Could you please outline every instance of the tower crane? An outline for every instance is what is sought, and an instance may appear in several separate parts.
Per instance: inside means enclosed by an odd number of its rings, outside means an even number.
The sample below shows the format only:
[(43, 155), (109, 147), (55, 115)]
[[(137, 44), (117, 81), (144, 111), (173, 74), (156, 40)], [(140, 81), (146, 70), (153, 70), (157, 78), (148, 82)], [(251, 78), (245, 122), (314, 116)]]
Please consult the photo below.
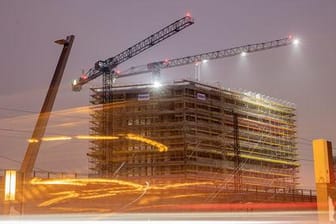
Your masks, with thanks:
[(146, 50), (171, 36), (188, 27), (194, 23), (194, 19), (188, 13), (186, 16), (180, 19), (165, 27), (141, 41), (130, 47), (118, 54), (113, 57), (109, 58), (105, 60), (100, 60), (95, 63), (93, 68), (89, 69), (87, 73), (79, 77), (79, 79), (73, 81), (72, 86), (73, 91), (80, 91), (82, 86), (94, 79), (102, 75), (103, 75), (103, 86), (109, 85), (109, 77), (114, 75), (114, 70), (117, 66), (133, 57), (142, 52)]
[[(55, 42), (64, 46), (62, 52), (49, 88), (31, 138), (22, 163), (20, 170), (28, 180), (30, 178), (37, 158), (41, 143), (41, 139), (44, 135), (46, 128), (58, 90), (72, 45), (75, 36), (71, 35), (65, 40), (59, 40)], [(96, 62), (94, 67), (89, 70), (87, 74), (74, 81), (72, 90), (79, 91), (84, 84), (102, 75), (110, 75), (115, 67), (120, 64), (153, 46), (175, 34), (194, 23), (193, 19), (188, 13), (186, 16), (174, 22), (155, 33), (143, 40), (139, 42), (113, 57), (107, 59), (103, 61), (101, 60)], [(109, 86), (105, 79), (103, 79), (103, 86)]]
[(148, 73), (153, 73), (154, 75), (158, 75), (161, 69), (171, 68), (191, 64), (201, 63), (199, 62), (205, 61), (223, 58), (235, 56), (240, 54), (243, 55), (250, 53), (276, 48), (293, 44), (297, 44), (298, 40), (294, 38), (290, 34), (290, 36), (280, 39), (263, 42), (258, 43), (239, 46), (226, 49), (193, 55), (179, 58), (171, 59), (166, 59), (161, 61), (153, 62), (144, 65), (134, 66), (122, 72), (117, 71), (115, 72), (117, 76), (114, 78), (120, 78), (143, 74)]

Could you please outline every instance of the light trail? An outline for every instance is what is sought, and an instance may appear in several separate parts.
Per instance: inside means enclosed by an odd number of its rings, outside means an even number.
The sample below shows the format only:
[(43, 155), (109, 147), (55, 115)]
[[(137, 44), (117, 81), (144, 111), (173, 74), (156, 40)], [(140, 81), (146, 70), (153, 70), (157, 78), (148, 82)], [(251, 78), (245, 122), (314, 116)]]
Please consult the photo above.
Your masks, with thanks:
[(167, 146), (156, 141), (152, 140), (148, 138), (143, 137), (139, 135), (132, 134), (128, 133), (130, 134), (126, 134), (126, 138), (132, 140), (134, 140), (146, 143), (153, 146), (158, 148), (160, 152), (168, 151), (168, 147)]
[(86, 135), (80, 135), (73, 137), (80, 140), (115, 140), (120, 138), (116, 136), (102, 136)]
[(89, 178), (77, 179), (73, 178), (63, 179), (51, 179), (45, 180), (38, 178), (33, 178), (30, 182), (30, 184), (35, 185), (68, 185), (81, 186), (85, 186), (89, 184), (102, 184), (107, 183), (111, 184), (111, 183), (123, 185), (132, 187), (137, 188), (142, 188), (143, 186), (142, 185), (127, 181), (120, 180), (114, 179), (94, 178)]
[(164, 186), (152, 186), (151, 189), (162, 190), (174, 188), (186, 187), (191, 186), (208, 185), (212, 185), (215, 183), (208, 181), (205, 181), (201, 182), (196, 182), (184, 183), (180, 183), (168, 184)]
[(117, 140), (122, 138), (141, 142), (148, 144), (157, 148), (159, 152), (164, 152), (168, 151), (168, 146), (165, 145), (157, 141), (138, 135), (130, 133), (126, 134), (120, 134), (117, 136), (106, 136), (90, 135), (86, 135), (66, 136), (56, 136), (44, 137), (39, 140), (40, 139), (33, 139), (35, 138), (28, 139), (29, 144), (30, 143), (37, 143), (40, 141), (44, 141), (48, 142), (53, 141), (76, 140), (74, 139), (81, 140)]
[[(39, 178), (35, 178), (30, 181), (30, 185), (37, 185), (37, 188), (33, 188), (33, 190), (39, 189), (43, 186), (59, 185), (61, 190), (66, 186), (81, 187), (79, 188), (70, 188), (73, 190), (61, 191), (54, 193), (43, 192), (52, 197), (49, 199), (44, 201), (37, 206), (39, 207), (45, 207), (53, 205), (71, 199), (88, 200), (111, 197), (119, 195), (130, 194), (141, 192), (146, 192), (148, 188), (148, 185), (145, 186), (131, 182), (127, 181), (113, 179), (109, 179), (97, 178), (91, 179), (87, 178), (83, 179), (76, 179), (72, 178), (64, 179), (53, 179), (43, 180)], [(91, 187), (99, 189), (87, 189), (87, 188), (93, 188)], [(70, 187), (66, 187), (68, 189)]]
[(38, 205), (40, 207), (44, 207), (60, 202), (69, 199), (76, 198), (80, 195), (74, 191), (65, 191), (67, 192), (63, 192), (53, 193), (53, 195), (60, 195), (60, 196), (53, 198), (49, 200), (43, 202)]
[(55, 136), (53, 137), (44, 137), (40, 140), (45, 141), (57, 141), (70, 140), (73, 138), (69, 136)]
[[(160, 186), (151, 185), (147, 182), (143, 185), (133, 182), (115, 179), (94, 178), (92, 179), (88, 178), (80, 179), (71, 178), (61, 179), (45, 179), (35, 178), (30, 181), (30, 184), (36, 186), (32, 188), (32, 191), (37, 190), (39, 191), (38, 195), (42, 194), (49, 198), (41, 203), (37, 206), (42, 207), (54, 206), (55, 204), (70, 200), (91, 200), (111, 197), (130, 196), (135, 195), (140, 193), (140, 195), (133, 200), (121, 208), (123, 209), (128, 207), (143, 198), (146, 193), (150, 191), (166, 191), (170, 189), (177, 189), (192, 186), (206, 185), (213, 184), (212, 182), (202, 182), (180, 183), (168, 184)], [(200, 195), (185, 194), (175, 196), (177, 198), (200, 196)], [(158, 200), (175, 197), (168, 194), (166, 197), (160, 198)], [(44, 189), (43, 192), (39, 190)], [(29, 194), (29, 191), (25, 192)], [(74, 186), (70, 188), (69, 186)], [(55, 187), (50, 188), (51, 186)]]

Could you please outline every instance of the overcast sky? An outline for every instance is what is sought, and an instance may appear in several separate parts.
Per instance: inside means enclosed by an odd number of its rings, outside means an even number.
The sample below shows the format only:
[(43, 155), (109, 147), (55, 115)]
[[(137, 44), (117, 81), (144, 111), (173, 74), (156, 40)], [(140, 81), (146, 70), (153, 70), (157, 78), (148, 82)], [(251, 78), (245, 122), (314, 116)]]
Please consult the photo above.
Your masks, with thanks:
[[(179, 57), (252, 43), (282, 38), (290, 34), (300, 37), (301, 42), (298, 47), (289, 46), (253, 54), (246, 57), (235, 57), (211, 61), (201, 68), (201, 81), (213, 84), (218, 83), (227, 88), (242, 89), (256, 92), (295, 103), (297, 108), (298, 142), (300, 151), (302, 187), (314, 188), (314, 179), (312, 173), (312, 157), (310, 140), (316, 138), (326, 138), (336, 143), (336, 127), (335, 123), (336, 107), (334, 98), (336, 94), (336, 44), (336, 0), (196, 0), (192, 1), (172, 0), (105, 0), (53, 0), (0, 0), (0, 26), (1, 30), (0, 53), (1, 80), (0, 85), (0, 169), (19, 167), (19, 163), (8, 159), (21, 161), (27, 146), (27, 141), (35, 124), (36, 114), (40, 109), (62, 48), (52, 42), (74, 33), (76, 37), (55, 104), (55, 115), (51, 118), (46, 135), (58, 134), (73, 135), (89, 133), (89, 110), (84, 108), (89, 105), (89, 87), (101, 85), (100, 79), (85, 86), (83, 92), (75, 93), (71, 91), (70, 81), (79, 77), (81, 69), (89, 69), (96, 61), (111, 57), (174, 21), (183, 17), (188, 10), (195, 19), (195, 24), (124, 64), (118, 68), (122, 70), (132, 66), (169, 58)], [(55, 143), (43, 143), (36, 166), (42, 169), (87, 172), (88, 165), (86, 155), (89, 146), (88, 142), (57, 142)], [(193, 77), (194, 67), (190, 66), (160, 72), (164, 80), (173, 80)], [(117, 82), (144, 82), (150, 80), (151, 75), (143, 75), (131, 80), (120, 80)]]

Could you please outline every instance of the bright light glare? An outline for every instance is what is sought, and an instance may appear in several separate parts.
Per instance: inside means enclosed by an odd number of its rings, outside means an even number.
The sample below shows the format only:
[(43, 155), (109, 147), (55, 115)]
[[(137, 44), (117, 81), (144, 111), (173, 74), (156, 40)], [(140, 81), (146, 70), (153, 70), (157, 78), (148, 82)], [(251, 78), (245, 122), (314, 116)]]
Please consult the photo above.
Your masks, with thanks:
[(209, 60), (206, 59), (202, 60), (202, 63), (207, 63), (208, 61)]
[(241, 51), (241, 56), (246, 56), (247, 54), (247, 53), (243, 51), (242, 53)]
[(35, 143), (40, 142), (36, 139), (30, 138), (32, 139), (28, 139), (28, 142), (31, 143)]
[(16, 184), (16, 171), (14, 170), (6, 170), (5, 173), (5, 201), (10, 201), (15, 200)]
[(155, 88), (158, 88), (162, 86), (162, 85), (159, 81), (155, 81), (153, 84), (154, 89)]
[(300, 40), (298, 39), (294, 39), (293, 42), (294, 45), (298, 45), (300, 42)]

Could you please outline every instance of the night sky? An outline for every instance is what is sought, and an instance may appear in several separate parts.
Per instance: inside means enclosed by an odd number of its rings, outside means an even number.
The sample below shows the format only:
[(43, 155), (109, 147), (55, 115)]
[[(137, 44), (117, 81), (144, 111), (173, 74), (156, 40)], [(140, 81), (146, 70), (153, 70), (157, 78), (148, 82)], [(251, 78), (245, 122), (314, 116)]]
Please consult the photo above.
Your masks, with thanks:
[[(100, 79), (86, 85), (82, 92), (72, 92), (70, 82), (79, 76), (82, 69), (88, 70), (98, 60), (102, 60), (113, 56), (174, 21), (184, 16), (187, 11), (195, 18), (195, 24), (149, 50), (121, 65), (120, 70), (154, 61), (185, 56), (247, 44), (282, 38), (290, 34), (297, 36), (301, 41), (299, 47), (289, 46), (248, 55), (247, 57), (234, 57), (212, 61), (202, 67), (201, 81), (214, 85), (220, 85), (226, 88), (247, 90), (295, 103), (297, 108), (298, 143), (300, 153), (301, 171), (301, 188), (314, 188), (314, 179), (312, 171), (312, 151), (310, 141), (315, 138), (325, 138), (333, 141), (336, 147), (336, 105), (334, 99), (336, 95), (336, 44), (336, 1), (332, 0), (196, 0), (192, 1), (172, 0), (123, 0), (117, 1), (89, 0), (26, 0), (0, 0), (0, 25), (1, 29), (0, 56), (1, 79), (0, 88), (0, 169), (11, 168), (18, 168), (23, 157), (32, 131), (62, 48), (52, 42), (74, 33), (76, 37), (54, 107), (55, 112), (50, 120), (46, 135), (76, 135), (89, 133), (89, 87), (102, 85)], [(86, 156), (89, 145), (86, 141), (43, 142), (36, 166), (44, 170), (88, 172), (88, 160)], [(194, 65), (161, 71), (162, 77), (166, 81), (193, 77)], [(150, 73), (127, 80), (118, 80), (118, 83), (150, 82), (151, 77)]]

